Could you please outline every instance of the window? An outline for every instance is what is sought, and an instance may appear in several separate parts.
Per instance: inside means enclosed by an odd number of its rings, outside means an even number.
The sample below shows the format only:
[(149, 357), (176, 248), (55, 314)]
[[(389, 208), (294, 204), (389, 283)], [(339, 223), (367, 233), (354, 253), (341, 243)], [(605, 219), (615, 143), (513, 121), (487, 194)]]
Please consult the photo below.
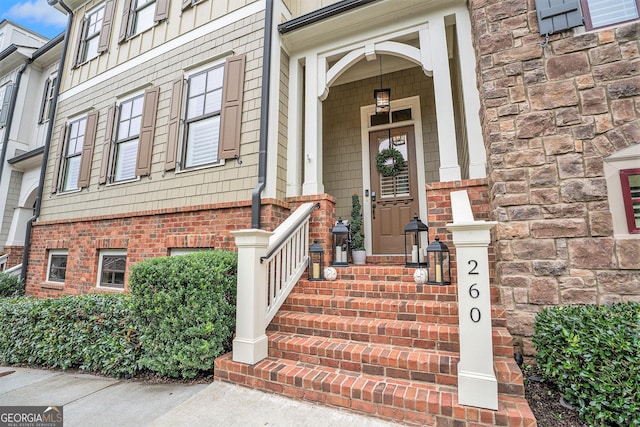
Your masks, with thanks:
[(629, 21), (639, 18), (640, 0), (581, 0), (581, 4), (587, 29), (595, 29)]
[(109, 43), (110, 36), (114, 13), (115, 0), (108, 0), (87, 13), (78, 28), (78, 33), (75, 56), (74, 57), (74, 66), (77, 66), (94, 58), (107, 51)]
[(122, 42), (153, 27), (157, 23), (167, 19), (170, 0), (125, 0), (123, 11), (119, 42)]
[(90, 175), (98, 116), (98, 112), (90, 112), (85, 116), (74, 120), (63, 126), (59, 134), (53, 180), (52, 193), (73, 191), (89, 186)]
[(621, 187), (629, 233), (636, 234), (640, 233), (640, 168), (638, 169), (628, 169), (620, 171)]
[(129, 181), (139, 176), (149, 175), (151, 167), (151, 158), (155, 127), (159, 88), (148, 88), (144, 93), (122, 101), (116, 106), (110, 108), (108, 114), (99, 184)]
[(124, 289), (124, 283), (126, 267), (126, 252), (121, 250), (105, 250), (100, 252), (98, 283), (98, 287), (104, 287), (120, 289)]
[(39, 123), (41, 124), (49, 120), (50, 113), (52, 105), (53, 95), (56, 83), (56, 77), (51, 77), (46, 81), (45, 85), (42, 100), (39, 118)]
[[(187, 79), (186, 91), (184, 88), (184, 81), (181, 77), (173, 83), (168, 132), (168, 144), (165, 170), (173, 170), (178, 166), (182, 169), (186, 169), (218, 164), (223, 159), (231, 159), (239, 156), (245, 61), (244, 55), (227, 58), (224, 64), (216, 64), (205, 69), (193, 72)], [(183, 91), (186, 92), (186, 104), (184, 122), (182, 121)]]
[(66, 276), (67, 260), (68, 254), (67, 250), (50, 250), (49, 253), (47, 281), (52, 282), (57, 282), (64, 283)]

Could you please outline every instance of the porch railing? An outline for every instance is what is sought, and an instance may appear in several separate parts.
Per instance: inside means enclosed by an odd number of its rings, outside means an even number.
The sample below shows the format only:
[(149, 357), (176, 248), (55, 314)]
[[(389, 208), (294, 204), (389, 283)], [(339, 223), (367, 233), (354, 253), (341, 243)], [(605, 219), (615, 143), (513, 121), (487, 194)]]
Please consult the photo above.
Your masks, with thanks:
[(8, 258), (8, 254), (3, 254), (5, 255), (0, 256), (0, 271), (5, 271), (7, 263)]
[(265, 334), (266, 328), (306, 269), (308, 263), (309, 235), (309, 222), (311, 213), (320, 206), (311, 202), (302, 205), (273, 232), (254, 229), (233, 232), (238, 250), (238, 281), (236, 323), (236, 336), (233, 342), (233, 360), (239, 362), (253, 364), (267, 357), (267, 338)]

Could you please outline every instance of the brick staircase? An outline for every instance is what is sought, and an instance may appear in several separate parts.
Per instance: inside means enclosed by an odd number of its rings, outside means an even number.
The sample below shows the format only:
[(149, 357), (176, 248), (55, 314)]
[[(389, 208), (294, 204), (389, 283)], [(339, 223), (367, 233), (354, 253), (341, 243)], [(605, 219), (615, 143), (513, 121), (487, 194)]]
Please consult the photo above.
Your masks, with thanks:
[(217, 358), (215, 366), (215, 379), (301, 399), (352, 410), (360, 413), (410, 425), (447, 426), (536, 426), (536, 421), (525, 399), (522, 373), (513, 359), (512, 338), (505, 326), (505, 311), (497, 306), (492, 307), (494, 367), (499, 386), (499, 411), (457, 405), (458, 317), (455, 286), (440, 287), (416, 284), (413, 280), (413, 270), (391, 266), (368, 265), (339, 269), (339, 278), (335, 282), (300, 280), (268, 328), (269, 357), (254, 366), (233, 362), (230, 354)]

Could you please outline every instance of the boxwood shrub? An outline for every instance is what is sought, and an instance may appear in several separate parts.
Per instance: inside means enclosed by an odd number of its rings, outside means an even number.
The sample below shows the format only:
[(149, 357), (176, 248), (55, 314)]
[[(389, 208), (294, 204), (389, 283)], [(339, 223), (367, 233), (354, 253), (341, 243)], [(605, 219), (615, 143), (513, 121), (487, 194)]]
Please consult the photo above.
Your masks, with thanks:
[(237, 259), (237, 253), (225, 251), (208, 251), (181, 256), (148, 259), (132, 266), (129, 279), (129, 288), (132, 295), (132, 310), (139, 323), (142, 352), (140, 362), (142, 366), (164, 376), (194, 378), (199, 372), (212, 370), (214, 359), (231, 348), (231, 340), (235, 327), (235, 314)]
[(581, 417), (591, 425), (614, 426), (640, 426), (640, 303), (625, 303), (605, 306), (562, 306), (547, 308), (538, 314), (535, 321), (533, 342), (537, 350), (536, 361), (546, 377), (556, 384), (569, 402), (576, 406)]
[(38, 299), (26, 297), (6, 298), (0, 299), (0, 362), (7, 364), (22, 364), (37, 365), (63, 369), (76, 368), (116, 376), (133, 376), (138, 369), (137, 363), (139, 350), (134, 323), (129, 306), (129, 297), (125, 295), (97, 295), (69, 296), (56, 299)]
[(23, 295), (24, 293), (24, 288), (21, 281), (19, 276), (10, 274), (5, 272), (0, 272), (0, 297), (9, 297)]

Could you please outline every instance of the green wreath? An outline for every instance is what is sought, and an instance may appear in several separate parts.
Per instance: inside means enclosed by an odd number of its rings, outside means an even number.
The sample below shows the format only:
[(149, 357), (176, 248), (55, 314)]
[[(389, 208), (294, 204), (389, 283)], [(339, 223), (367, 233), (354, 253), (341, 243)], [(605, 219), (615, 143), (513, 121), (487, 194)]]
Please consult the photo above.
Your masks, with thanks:
[[(379, 152), (376, 157), (376, 166), (379, 173), (385, 177), (391, 177), (396, 176), (405, 168), (406, 164), (404, 157), (400, 151), (392, 147), (389, 147)], [(389, 159), (394, 160), (390, 166), (386, 164)]]

